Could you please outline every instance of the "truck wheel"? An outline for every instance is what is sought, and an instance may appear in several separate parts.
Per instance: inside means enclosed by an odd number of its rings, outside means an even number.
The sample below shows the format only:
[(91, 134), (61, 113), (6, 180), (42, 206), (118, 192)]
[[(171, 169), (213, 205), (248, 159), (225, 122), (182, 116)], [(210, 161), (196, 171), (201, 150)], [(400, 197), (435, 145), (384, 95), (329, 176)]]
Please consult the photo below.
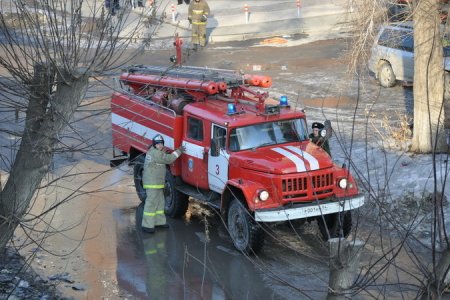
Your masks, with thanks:
[(166, 175), (166, 180), (164, 192), (165, 198), (165, 214), (173, 218), (179, 218), (185, 215), (188, 208), (189, 201), (189, 197), (179, 191), (175, 187), (175, 177), (171, 174), (169, 170), (167, 170)]
[(143, 187), (142, 177), (143, 173), (144, 163), (145, 159), (145, 155), (143, 154), (137, 157), (134, 161), (134, 169), (133, 167), (134, 175), (134, 182), (136, 191), (139, 198), (142, 202), (145, 202), (146, 198), (146, 191)]
[[(326, 242), (330, 238), (342, 237), (346, 237), (350, 234), (352, 227), (352, 217), (350, 211), (345, 211), (347, 212), (336, 213), (323, 216), (318, 217), (318, 221), (319, 229), (322, 237)], [(325, 220), (326, 224), (324, 224), (323, 219)]]
[(396, 78), (392, 68), (390, 64), (386, 61), (382, 61), (379, 66), (378, 69), (378, 74), (377, 76), (379, 81), (381, 85), (382, 86), (386, 88), (393, 87), (396, 83)]
[(254, 220), (247, 210), (239, 200), (235, 198), (231, 203), (229, 208), (227, 221), (229, 233), (236, 248), (239, 250), (249, 254), (256, 253), (261, 249), (264, 243), (264, 233), (262, 229)]

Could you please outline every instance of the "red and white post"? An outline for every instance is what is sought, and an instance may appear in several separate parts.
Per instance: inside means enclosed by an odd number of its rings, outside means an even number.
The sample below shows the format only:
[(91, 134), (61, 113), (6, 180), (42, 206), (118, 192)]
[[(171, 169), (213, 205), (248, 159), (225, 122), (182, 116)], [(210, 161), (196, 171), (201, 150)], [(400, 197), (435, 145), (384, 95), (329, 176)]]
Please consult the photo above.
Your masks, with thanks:
[(173, 4), (171, 4), (172, 21), (174, 23), (176, 23), (176, 12), (175, 5)]
[(248, 24), (249, 22), (249, 9), (248, 4), (245, 4), (244, 7), (245, 19), (245, 23)]
[(297, 17), (300, 18), (300, 14), (301, 0), (296, 0), (297, 12)]

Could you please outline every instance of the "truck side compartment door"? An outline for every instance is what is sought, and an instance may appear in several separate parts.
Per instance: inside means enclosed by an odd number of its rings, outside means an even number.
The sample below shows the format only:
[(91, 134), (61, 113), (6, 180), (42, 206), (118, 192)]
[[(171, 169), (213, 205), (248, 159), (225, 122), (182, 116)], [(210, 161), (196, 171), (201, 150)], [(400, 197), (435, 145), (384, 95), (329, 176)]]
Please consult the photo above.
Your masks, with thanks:
[(225, 151), (226, 141), (227, 129), (218, 125), (212, 124), (211, 131), (211, 141), (214, 139), (219, 146), (220, 150), (218, 156), (212, 156), (211, 149), (211, 144), (208, 156), (208, 175), (209, 189), (222, 194), (228, 179), (229, 154)]
[(184, 134), (183, 143), (182, 143), (186, 148), (186, 152), (181, 156), (182, 164), (182, 177), (183, 181), (199, 188), (206, 189), (208, 188), (207, 163), (205, 146), (209, 143), (209, 128), (206, 127), (205, 121), (197, 117), (188, 115), (185, 120), (186, 124), (185, 125), (186, 130)]

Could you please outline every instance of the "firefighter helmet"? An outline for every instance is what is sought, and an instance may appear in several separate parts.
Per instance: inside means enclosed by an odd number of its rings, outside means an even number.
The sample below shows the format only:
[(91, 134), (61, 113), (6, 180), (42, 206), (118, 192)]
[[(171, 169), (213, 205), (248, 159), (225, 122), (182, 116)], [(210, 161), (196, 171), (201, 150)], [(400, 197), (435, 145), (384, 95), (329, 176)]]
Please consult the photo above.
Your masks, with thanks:
[(152, 145), (155, 146), (156, 146), (156, 144), (162, 143), (164, 146), (164, 141), (163, 137), (159, 134), (157, 134), (157, 135), (153, 137), (152, 141)]

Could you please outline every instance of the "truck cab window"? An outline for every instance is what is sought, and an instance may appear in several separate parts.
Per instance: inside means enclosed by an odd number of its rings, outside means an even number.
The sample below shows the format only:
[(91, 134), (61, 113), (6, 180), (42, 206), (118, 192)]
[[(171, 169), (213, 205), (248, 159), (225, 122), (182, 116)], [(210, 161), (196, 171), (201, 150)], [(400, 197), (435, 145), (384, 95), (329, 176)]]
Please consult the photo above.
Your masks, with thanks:
[(192, 117), (188, 117), (188, 123), (187, 136), (190, 138), (195, 139), (193, 140), (203, 141), (203, 124), (202, 120), (197, 119)]
[(245, 150), (264, 146), (295, 142), (300, 142), (308, 139), (306, 123), (304, 119), (294, 119), (290, 120), (285, 120), (274, 122), (261, 123), (243, 127), (233, 128), (230, 132), (230, 139), (229, 150), (233, 152), (236, 151)]
[(226, 134), (226, 130), (225, 128), (214, 125), (213, 130), (213, 137), (216, 141), (217, 140), (219, 146), (223, 149), (225, 148)]

